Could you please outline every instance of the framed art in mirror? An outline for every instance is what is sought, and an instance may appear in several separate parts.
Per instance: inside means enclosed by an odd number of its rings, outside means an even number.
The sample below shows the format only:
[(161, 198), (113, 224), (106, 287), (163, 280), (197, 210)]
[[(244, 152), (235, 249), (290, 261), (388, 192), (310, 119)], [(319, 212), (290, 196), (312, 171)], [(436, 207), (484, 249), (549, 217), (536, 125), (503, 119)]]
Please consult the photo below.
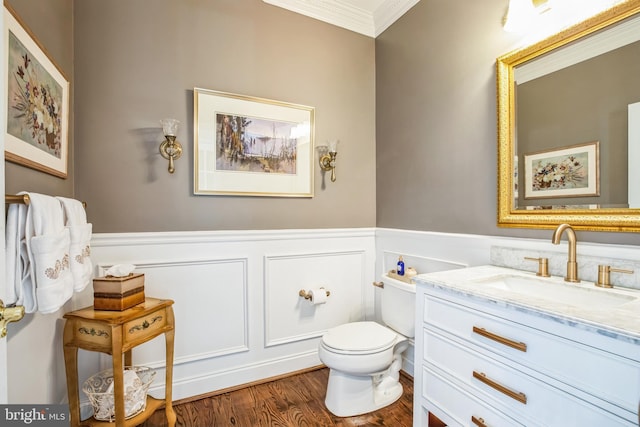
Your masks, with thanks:
[(537, 152), (524, 155), (524, 165), (525, 199), (539, 199), (565, 197), (599, 196), (599, 141), (564, 148)]
[[(640, 151), (640, 132), (633, 131), (636, 125), (631, 117), (633, 106), (640, 101), (640, 81), (636, 77), (640, 72), (640, 55), (627, 53), (640, 48), (640, 0), (626, 0), (584, 21), (543, 40), (506, 54), (497, 59), (498, 202), (497, 223), (500, 227), (551, 229), (562, 223), (570, 223), (575, 229), (600, 231), (640, 232), (640, 204), (633, 201), (640, 198), (640, 186), (633, 172), (640, 166), (640, 157), (633, 154)], [(564, 188), (553, 194), (550, 187), (536, 192), (533, 171), (537, 160), (553, 162), (554, 154), (576, 154), (571, 147), (580, 147), (585, 153), (588, 170), (583, 172), (583, 188)], [(562, 82), (570, 81), (585, 86), (587, 75), (597, 76), (587, 90), (576, 91), (576, 98), (569, 98), (570, 86)], [(629, 71), (630, 80), (615, 79), (598, 67), (604, 63), (612, 69)], [(609, 58), (620, 57), (625, 66), (615, 65)], [(619, 86), (619, 91), (613, 91), (609, 83)], [(616, 96), (611, 99), (603, 96), (613, 92)], [(590, 145), (584, 145), (584, 141), (599, 141)], [(536, 178), (544, 178), (544, 171)], [(640, 131), (640, 118), (637, 124)]]
[(313, 156), (314, 108), (295, 104), (204, 89), (194, 88), (194, 194), (199, 195), (221, 195), (295, 197), (313, 197)]
[(5, 108), (6, 118), (5, 159), (9, 161), (63, 178), (67, 178), (69, 143), (68, 138), (69, 116), (69, 82), (63, 73), (12, 9), (5, 4), (4, 11), (4, 43), (6, 55), (4, 65), (6, 103)]

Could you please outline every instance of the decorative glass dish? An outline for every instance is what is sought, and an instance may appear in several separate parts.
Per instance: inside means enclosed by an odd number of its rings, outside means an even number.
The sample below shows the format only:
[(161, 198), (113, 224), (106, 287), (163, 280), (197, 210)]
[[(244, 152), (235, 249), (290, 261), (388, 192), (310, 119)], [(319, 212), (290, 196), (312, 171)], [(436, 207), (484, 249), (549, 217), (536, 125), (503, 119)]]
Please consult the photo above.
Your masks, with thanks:
[[(156, 374), (154, 370), (150, 368), (141, 366), (135, 366), (131, 367), (125, 367), (123, 375), (125, 416), (126, 419), (134, 417), (146, 409), (146, 399), (148, 390)], [(88, 396), (94, 410), (94, 419), (102, 421), (115, 421), (115, 412), (113, 383), (114, 379), (112, 369), (108, 369), (95, 374), (86, 380), (82, 387), (83, 392)]]

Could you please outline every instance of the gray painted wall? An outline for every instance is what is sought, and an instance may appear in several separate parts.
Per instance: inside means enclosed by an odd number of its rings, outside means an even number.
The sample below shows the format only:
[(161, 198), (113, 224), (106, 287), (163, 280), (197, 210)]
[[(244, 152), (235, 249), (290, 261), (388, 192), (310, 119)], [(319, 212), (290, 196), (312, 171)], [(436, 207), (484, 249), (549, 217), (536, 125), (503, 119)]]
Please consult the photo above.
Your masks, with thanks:
[[(503, 32), (501, 23), (508, 1), (423, 0), (375, 40), (253, 0), (184, 1), (152, 0), (125, 1), (14, 0), (10, 1), (73, 82), (75, 125), (71, 129), (72, 151), (70, 179), (64, 180), (7, 163), (6, 180), (7, 192), (26, 190), (73, 196), (87, 201), (89, 217), (96, 232), (343, 227), (381, 227), (520, 237), (550, 238), (550, 232), (496, 227), (496, 151), (495, 58), (515, 48), (520, 38)], [(193, 196), (192, 88), (196, 86), (316, 106), (316, 141), (341, 138), (337, 183), (324, 182), (316, 169), (314, 199), (282, 199), (209, 196)], [(158, 119), (169, 116), (183, 121), (178, 137), (187, 148), (174, 176), (166, 173), (166, 163), (156, 152), (162, 138)], [(639, 244), (639, 234), (579, 232), (580, 240), (608, 243)]]
[[(503, 32), (502, 21), (507, 9), (508, 0), (488, 0), (480, 2), (461, 0), (422, 0), (399, 20), (376, 39), (376, 190), (377, 226), (402, 229), (550, 239), (552, 231), (497, 228), (497, 179), (496, 58), (518, 47), (519, 36)], [(578, 232), (578, 240), (605, 243), (640, 244), (640, 234)]]
[[(257, 0), (176, 1), (172, 0), (84, 0), (75, 3), (76, 162), (76, 196), (88, 202), (88, 212), (96, 232), (119, 232), (242, 229), (365, 227), (375, 226), (375, 45), (373, 39), (293, 13)], [(338, 157), (337, 181), (332, 183), (315, 168), (315, 197), (311, 199), (193, 195), (193, 87), (272, 99), (316, 107), (316, 143), (335, 138), (341, 140)], [(158, 146), (163, 139), (159, 119), (173, 117), (181, 121), (178, 137), (185, 149), (173, 175), (167, 174), (167, 162), (158, 154)]]

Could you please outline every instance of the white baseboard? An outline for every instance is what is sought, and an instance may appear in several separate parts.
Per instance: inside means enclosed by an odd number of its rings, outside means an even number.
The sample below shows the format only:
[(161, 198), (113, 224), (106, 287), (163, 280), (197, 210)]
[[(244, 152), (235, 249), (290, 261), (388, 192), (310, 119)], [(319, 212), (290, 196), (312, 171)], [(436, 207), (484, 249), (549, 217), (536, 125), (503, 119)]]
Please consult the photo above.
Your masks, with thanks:
[[(201, 375), (177, 378), (173, 383), (173, 401), (207, 394), (214, 391), (256, 382), (268, 378), (274, 377), (320, 365), (319, 357), (316, 350), (238, 366), (230, 369), (206, 372)], [(157, 380), (150, 390), (151, 395), (162, 400), (164, 394), (164, 384)], [(158, 370), (157, 378), (164, 378), (164, 370)]]

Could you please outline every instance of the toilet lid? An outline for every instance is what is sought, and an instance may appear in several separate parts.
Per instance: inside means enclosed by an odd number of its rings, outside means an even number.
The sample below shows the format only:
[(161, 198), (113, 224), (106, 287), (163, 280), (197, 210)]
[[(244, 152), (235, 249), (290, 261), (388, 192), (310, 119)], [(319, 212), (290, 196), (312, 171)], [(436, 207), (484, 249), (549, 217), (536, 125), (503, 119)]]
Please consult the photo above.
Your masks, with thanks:
[(368, 352), (381, 351), (394, 345), (397, 337), (397, 334), (391, 330), (375, 322), (369, 321), (363, 321), (344, 324), (328, 330), (321, 339), (326, 346), (342, 351), (359, 352)]

